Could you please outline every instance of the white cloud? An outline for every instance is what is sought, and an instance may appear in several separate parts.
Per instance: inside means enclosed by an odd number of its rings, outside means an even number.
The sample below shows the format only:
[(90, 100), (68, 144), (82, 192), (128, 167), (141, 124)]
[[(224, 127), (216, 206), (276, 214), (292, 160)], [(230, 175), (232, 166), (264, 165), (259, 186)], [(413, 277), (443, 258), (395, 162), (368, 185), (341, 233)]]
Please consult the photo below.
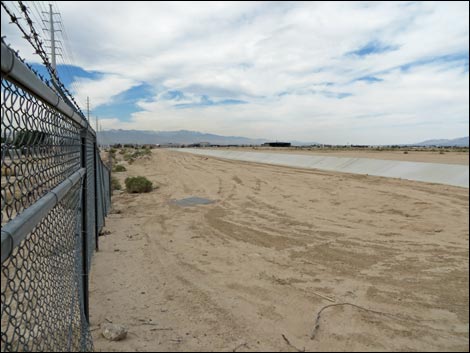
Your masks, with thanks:
[[(94, 104), (113, 102), (112, 97), (141, 82), (151, 85), (156, 93), (153, 99), (140, 102), (141, 110), (124, 123), (112, 117), (102, 122), (105, 127), (163, 130), (169, 129), (191, 129), (216, 133), (259, 137), (340, 143), (400, 143), (429, 138), (446, 138), (464, 135), (468, 129), (469, 103), (468, 47), (469, 37), (469, 2), (314, 2), (310, 3), (274, 2), (173, 3), (161, 2), (58, 2), (79, 65), (86, 69), (107, 73), (99, 82), (83, 82), (78, 96), (90, 95)], [(204, 94), (214, 100), (232, 99), (243, 100), (248, 104), (175, 108), (175, 104), (198, 102)], [(345, 54), (358, 50), (369, 43), (377, 43), (390, 50), (361, 57)], [(165, 93), (172, 90), (184, 91), (184, 100), (176, 102), (165, 100)], [(371, 74), (382, 81), (371, 83), (354, 80)], [(352, 94), (344, 99), (333, 98), (338, 94)], [(420, 62), (402, 71), (398, 67)], [(453, 55), (454, 61), (441, 57)]]
[(91, 97), (92, 104), (96, 107), (105, 104), (110, 104), (115, 96), (139, 84), (139, 82), (133, 79), (113, 74), (107, 74), (97, 79), (81, 78), (75, 80), (76, 86), (72, 93), (77, 97), (78, 101), (85, 102), (87, 97)]

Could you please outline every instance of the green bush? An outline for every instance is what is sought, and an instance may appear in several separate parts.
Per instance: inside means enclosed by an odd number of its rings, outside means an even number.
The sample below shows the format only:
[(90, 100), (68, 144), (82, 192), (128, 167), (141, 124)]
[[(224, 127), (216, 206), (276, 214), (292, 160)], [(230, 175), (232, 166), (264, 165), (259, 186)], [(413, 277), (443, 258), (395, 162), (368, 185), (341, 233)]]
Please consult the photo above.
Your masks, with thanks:
[(125, 167), (126, 166), (120, 165), (116, 165), (113, 169), (114, 172), (123, 172), (127, 170)]
[(112, 177), (111, 180), (111, 184), (112, 190), (121, 190), (121, 185), (119, 181), (116, 177)]
[(129, 154), (125, 154), (123, 158), (124, 160), (125, 161), (129, 163), (130, 164), (132, 164), (135, 160), (136, 159), (132, 156), (134, 155)]
[(127, 192), (132, 193), (146, 193), (151, 191), (153, 187), (152, 182), (150, 181), (146, 178), (142, 176), (137, 176), (139, 177), (129, 177), (125, 179), (125, 183)]
[(124, 161), (126, 161), (130, 164), (134, 163), (133, 162), (141, 157), (151, 155), (151, 150), (147, 148), (143, 148), (145, 149), (136, 150), (133, 152), (126, 152), (123, 156)]

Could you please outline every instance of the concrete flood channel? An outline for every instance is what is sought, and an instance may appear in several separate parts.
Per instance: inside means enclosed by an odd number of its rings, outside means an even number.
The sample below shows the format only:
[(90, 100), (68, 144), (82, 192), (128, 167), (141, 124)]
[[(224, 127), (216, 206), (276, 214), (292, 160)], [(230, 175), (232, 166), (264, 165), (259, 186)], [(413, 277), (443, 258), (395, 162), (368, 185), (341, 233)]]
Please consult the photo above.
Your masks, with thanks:
[(469, 169), (468, 165), (463, 165), (386, 160), (363, 158), (334, 157), (291, 154), (236, 151), (186, 148), (175, 149), (175, 150), (181, 152), (227, 159), (260, 163), (293, 167), (358, 174), (387, 177), (457, 186), (467, 188), (469, 188)]

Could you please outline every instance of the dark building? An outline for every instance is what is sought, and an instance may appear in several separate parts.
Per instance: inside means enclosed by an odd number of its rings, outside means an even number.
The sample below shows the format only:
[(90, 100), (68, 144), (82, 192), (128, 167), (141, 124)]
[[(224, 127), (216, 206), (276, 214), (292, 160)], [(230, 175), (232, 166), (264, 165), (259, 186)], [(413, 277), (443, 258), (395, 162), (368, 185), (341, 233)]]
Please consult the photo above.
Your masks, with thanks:
[(291, 145), (291, 143), (289, 142), (267, 142), (262, 145), (262, 146), (273, 147), (290, 147)]

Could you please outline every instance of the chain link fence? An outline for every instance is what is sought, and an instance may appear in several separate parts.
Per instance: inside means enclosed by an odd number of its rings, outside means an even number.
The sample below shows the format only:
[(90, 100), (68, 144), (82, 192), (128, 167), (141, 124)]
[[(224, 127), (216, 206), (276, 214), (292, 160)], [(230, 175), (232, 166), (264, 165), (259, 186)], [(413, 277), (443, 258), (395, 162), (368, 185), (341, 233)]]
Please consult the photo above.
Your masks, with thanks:
[(1, 268), (1, 351), (92, 351), (93, 347), (89, 327), (88, 302), (88, 275), (93, 253), (98, 247), (98, 236), (110, 207), (110, 171), (101, 160), (94, 131), (80, 112), (64, 100), (23, 63), (9, 47), (2, 42), (1, 47)]

